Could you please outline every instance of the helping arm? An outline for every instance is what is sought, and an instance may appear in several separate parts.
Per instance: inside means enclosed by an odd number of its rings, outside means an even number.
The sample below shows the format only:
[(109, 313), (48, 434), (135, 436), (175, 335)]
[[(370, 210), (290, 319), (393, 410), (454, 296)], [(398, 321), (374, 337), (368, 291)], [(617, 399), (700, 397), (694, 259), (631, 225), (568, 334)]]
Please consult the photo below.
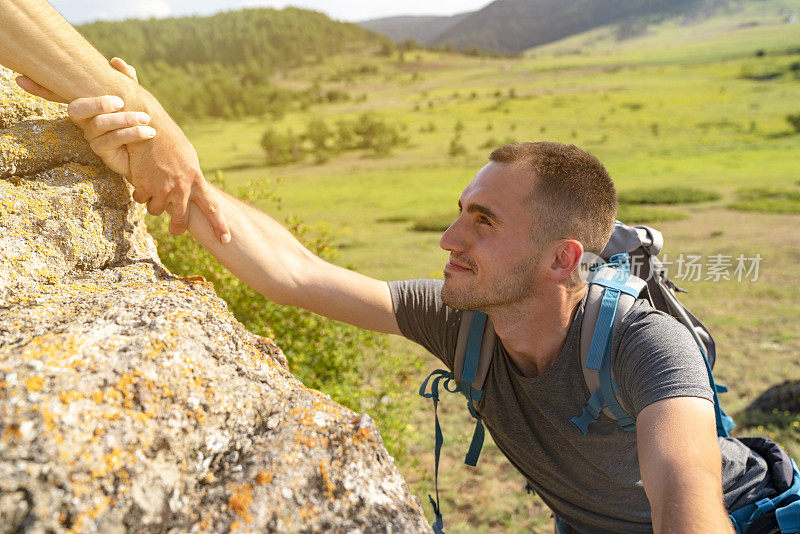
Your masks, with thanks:
[(150, 141), (129, 146), (131, 181), (136, 190), (133, 198), (139, 202), (147, 202), (149, 211), (161, 213), (166, 209), (171, 215), (170, 232), (177, 234), (184, 232), (188, 223), (188, 204), (190, 200), (200, 208), (219, 238), (224, 241), (229, 232), (225, 219), (201, 171), (196, 153), (184, 134), (153, 97), (133, 80), (108, 65), (104, 57), (73, 28), (45, 0), (3, 0), (0, 4), (0, 63), (24, 75), (64, 101), (103, 95), (114, 95), (121, 97), (128, 110), (147, 112), (151, 118), (150, 125), (158, 130), (159, 135)]

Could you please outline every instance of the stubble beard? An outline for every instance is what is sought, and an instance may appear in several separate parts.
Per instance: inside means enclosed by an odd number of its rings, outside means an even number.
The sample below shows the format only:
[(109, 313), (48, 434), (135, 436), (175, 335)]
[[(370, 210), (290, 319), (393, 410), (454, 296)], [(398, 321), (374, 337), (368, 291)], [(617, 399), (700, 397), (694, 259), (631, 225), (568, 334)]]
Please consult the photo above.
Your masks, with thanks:
[[(455, 309), (487, 312), (497, 308), (512, 306), (520, 301), (534, 297), (537, 293), (537, 285), (536, 281), (538, 257), (531, 257), (513, 267), (508, 274), (499, 275), (488, 288), (480, 288), (476, 282), (477, 273), (462, 274), (462, 278), (470, 277), (468, 282), (456, 288), (453, 281), (448, 284), (448, 273), (445, 274), (445, 282), (441, 291), (441, 298), (445, 305)], [(458, 276), (451, 273), (450, 277)]]

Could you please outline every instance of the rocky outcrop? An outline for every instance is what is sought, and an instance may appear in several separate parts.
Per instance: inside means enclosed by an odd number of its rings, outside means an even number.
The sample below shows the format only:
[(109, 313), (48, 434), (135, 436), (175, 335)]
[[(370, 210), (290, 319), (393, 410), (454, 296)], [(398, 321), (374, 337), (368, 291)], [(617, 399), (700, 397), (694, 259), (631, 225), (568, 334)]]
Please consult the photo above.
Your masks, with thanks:
[(766, 390), (748, 406), (748, 410), (757, 410), (768, 413), (774, 410), (783, 412), (786, 411), (796, 413), (800, 413), (800, 380), (788, 380), (772, 386)]
[(272, 341), (247, 332), (201, 277), (176, 278), (162, 266), (144, 226), (142, 208), (131, 201), (129, 186), (92, 156), (79, 133), (64, 117), (63, 109), (23, 95), (4, 70), (0, 76), (0, 264), (0, 532), (105, 532), (416, 532), (429, 530), (419, 505), (395, 467), (372, 420), (335, 403), (322, 393), (305, 387), (288, 372), (284, 355)]

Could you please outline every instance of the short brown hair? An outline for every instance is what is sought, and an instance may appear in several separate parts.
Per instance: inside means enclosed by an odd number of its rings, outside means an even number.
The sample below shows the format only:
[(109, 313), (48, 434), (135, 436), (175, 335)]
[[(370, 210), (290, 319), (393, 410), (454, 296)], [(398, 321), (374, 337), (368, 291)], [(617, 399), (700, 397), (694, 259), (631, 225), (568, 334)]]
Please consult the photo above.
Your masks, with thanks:
[(615, 188), (609, 174), (597, 158), (573, 145), (551, 142), (509, 143), (496, 149), (490, 154), (489, 159), (494, 162), (523, 166), (529, 168), (535, 181), (531, 196), (536, 224), (536, 230), (543, 240), (571, 238), (580, 240), (585, 250), (599, 255), (610, 238), (617, 212), (617, 200)]

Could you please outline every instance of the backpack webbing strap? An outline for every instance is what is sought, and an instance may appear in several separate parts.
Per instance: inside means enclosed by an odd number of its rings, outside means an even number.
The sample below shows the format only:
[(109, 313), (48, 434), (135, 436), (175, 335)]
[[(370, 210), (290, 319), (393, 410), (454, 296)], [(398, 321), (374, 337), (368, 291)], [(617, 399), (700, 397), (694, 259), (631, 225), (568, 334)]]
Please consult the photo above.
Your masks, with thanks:
[[(419, 390), (420, 397), (432, 399), (434, 409), (435, 421), (435, 490), (436, 500), (429, 494), (429, 499), (434, 511), (436, 519), (432, 526), (433, 529), (436, 534), (444, 534), (443, 527), (443, 518), (440, 511), (438, 488), (438, 470), (440, 458), (440, 453), (443, 442), (443, 436), (440, 424), (438, 420), (439, 384), (442, 379), (444, 380), (443, 386), (445, 390), (452, 392), (457, 391), (448, 388), (448, 384), (452, 381), (452, 373), (441, 369), (437, 369), (430, 374), (423, 382)], [(431, 393), (426, 393), (425, 391), (431, 378), (433, 378), (431, 385)]]
[(483, 391), (474, 387), (483, 346), (483, 336), (487, 321), (487, 315), (481, 312), (473, 312), (465, 349), (463, 368), (458, 383), (458, 388), (467, 398), (467, 405), (471, 415), (477, 420), (470, 446), (465, 458), (465, 464), (472, 466), (477, 464), (484, 440), (485, 432), (480, 416), (473, 406), (472, 400), (479, 401), (482, 397)]
[[(483, 387), (491, 360), (496, 337), (493, 327), (485, 314), (480, 312), (465, 311), (462, 316), (457, 341), (453, 372), (440, 369), (433, 371), (423, 382), (419, 390), (420, 397), (432, 399), (434, 407), (435, 427), (435, 499), (429, 494), (429, 498), (437, 520), (431, 525), (436, 534), (443, 534), (443, 519), (440, 509), (438, 489), (438, 472), (443, 436), (438, 418), (439, 387), (440, 381), (447, 392), (461, 392), (467, 399), (467, 403), (470, 414), (477, 420), (470, 446), (465, 458), (465, 465), (476, 466), (485, 437), (485, 430), (481, 419), (473, 404), (481, 400)], [(425, 393), (429, 382), (431, 382), (431, 393)]]
[(734, 511), (729, 516), (738, 534), (744, 534), (754, 521), (765, 514), (775, 511), (775, 515), (781, 534), (795, 534), (800, 533), (800, 472), (793, 458), (791, 462), (793, 473), (793, 483), (789, 488), (775, 497), (762, 499), (754, 503), (749, 504)]
[[(645, 284), (643, 280), (631, 275), (629, 268), (627, 254), (619, 254), (612, 257), (610, 264), (599, 268), (589, 285), (582, 330), (582, 361), (584, 378), (591, 395), (581, 414), (569, 420), (583, 436), (587, 433), (589, 424), (597, 420), (601, 412), (605, 411), (610, 418), (615, 419), (619, 428), (625, 431), (635, 431), (635, 421), (621, 405), (618, 398), (619, 388), (613, 376), (611, 364), (611, 350), (612, 334), (616, 325), (632, 306)], [(591, 331), (591, 339), (586, 350), (588, 336)]]
[[(679, 304), (674, 296), (668, 292), (664, 292), (664, 296), (668, 303), (673, 316), (687, 328), (694, 339), (702, 355), (708, 374), (713, 396), (717, 432), (718, 436), (724, 437), (728, 437), (730, 432), (735, 426), (733, 419), (724, 412), (719, 402), (718, 393), (727, 392), (726, 386), (716, 384), (713, 375), (711, 361), (710, 363), (706, 349), (706, 344), (701, 337), (694, 325), (686, 310)], [(703, 331), (707, 332), (703, 326)], [(713, 339), (711, 347), (713, 349)]]
[(713, 397), (716, 424), (718, 436), (724, 437), (728, 437), (730, 432), (735, 426), (733, 419), (724, 412), (719, 402), (718, 393), (723, 392), (727, 392), (727, 388), (721, 385), (717, 386), (715, 383), (712, 371), (704, 349), (698, 345), (704, 361), (708, 374)]

